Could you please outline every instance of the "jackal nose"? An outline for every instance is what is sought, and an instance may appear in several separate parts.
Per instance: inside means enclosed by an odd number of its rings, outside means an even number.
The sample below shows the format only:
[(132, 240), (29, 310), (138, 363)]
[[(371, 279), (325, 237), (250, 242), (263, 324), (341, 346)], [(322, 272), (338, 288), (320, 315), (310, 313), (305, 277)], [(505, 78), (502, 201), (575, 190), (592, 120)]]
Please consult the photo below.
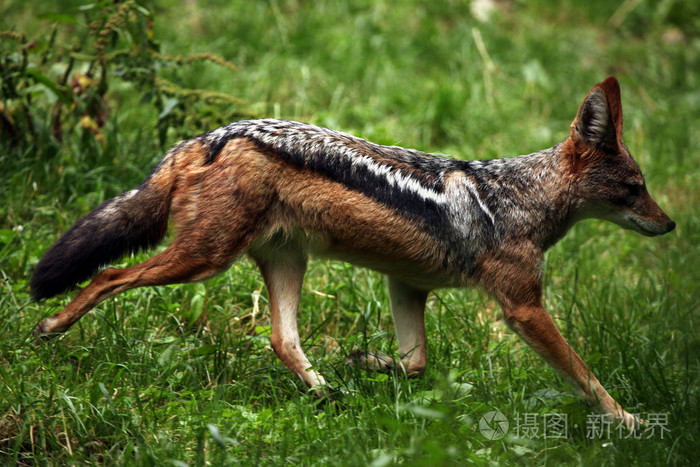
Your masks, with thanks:
[(669, 221), (666, 226), (666, 232), (670, 232), (675, 229), (676, 225), (676, 224), (674, 221), (670, 220)]

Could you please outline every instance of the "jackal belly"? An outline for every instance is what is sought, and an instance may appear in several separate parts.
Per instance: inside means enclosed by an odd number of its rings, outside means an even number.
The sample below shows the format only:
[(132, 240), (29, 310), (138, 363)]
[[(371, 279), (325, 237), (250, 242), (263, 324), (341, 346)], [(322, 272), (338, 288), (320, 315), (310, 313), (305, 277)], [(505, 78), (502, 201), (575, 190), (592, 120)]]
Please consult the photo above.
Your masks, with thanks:
[(253, 258), (283, 262), (290, 261), (305, 261), (308, 257), (326, 260), (338, 260), (369, 269), (391, 276), (416, 288), (426, 290), (462, 285), (461, 280), (462, 275), (448, 269), (437, 258), (435, 245), (424, 242), (419, 246), (416, 241), (401, 242), (408, 239), (399, 235), (387, 238), (382, 236), (383, 231), (367, 232), (362, 236), (355, 235), (351, 232), (329, 231), (316, 231), (298, 226), (290, 229), (278, 230), (272, 234), (262, 235), (253, 244), (248, 252)]

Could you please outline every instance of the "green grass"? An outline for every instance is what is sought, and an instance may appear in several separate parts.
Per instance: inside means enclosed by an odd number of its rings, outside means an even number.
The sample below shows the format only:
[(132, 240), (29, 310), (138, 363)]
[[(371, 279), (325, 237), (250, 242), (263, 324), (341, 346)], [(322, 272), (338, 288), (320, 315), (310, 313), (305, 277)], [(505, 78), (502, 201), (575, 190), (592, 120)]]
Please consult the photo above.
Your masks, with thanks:
[[(13, 145), (7, 133), (0, 133), (0, 276), (0, 460), (7, 464), (55, 464), (224, 465), (231, 464), (432, 465), (475, 464), (687, 465), (696, 463), (700, 440), (700, 298), (698, 266), (700, 179), (700, 12), (694, 2), (624, 2), (629, 11), (612, 2), (505, 2), (487, 23), (475, 19), (466, 1), (267, 2), (162, 2), (144, 4), (153, 14), (153, 37), (164, 56), (213, 53), (240, 67), (235, 71), (208, 61), (159, 67), (157, 74), (181, 87), (224, 93), (244, 101), (239, 105), (177, 102), (182, 119), (158, 126), (161, 108), (142, 97), (148, 91), (115, 74), (106, 97), (110, 110), (100, 143), (80, 126), (66, 129), (62, 143), (52, 138), (47, 124), (55, 97), (39, 82), (29, 89), (37, 134), (31, 141)], [(339, 263), (311, 262), (305, 283), (298, 326), (308, 355), (333, 385), (349, 392), (334, 403), (322, 404), (310, 396), (270, 349), (267, 296), (255, 266), (245, 259), (217, 278), (198, 284), (133, 290), (100, 305), (61, 338), (34, 348), (30, 334), (38, 321), (66, 306), (68, 295), (35, 304), (29, 300), (28, 278), (41, 255), (76, 219), (97, 204), (140, 183), (169, 145), (238, 114), (295, 119), (332, 127), (378, 142), (480, 159), (533, 152), (563, 141), (580, 102), (591, 86), (614, 73), (622, 84), (626, 142), (645, 172), (650, 192), (679, 225), (671, 235), (648, 239), (596, 220), (580, 223), (546, 255), (545, 304), (561, 330), (615, 398), (630, 411), (667, 417), (663, 439), (659, 429), (648, 439), (627, 439), (612, 429), (610, 439), (592, 438), (586, 427), (592, 415), (564, 382), (498, 320), (500, 311), (492, 299), (476, 290), (443, 290), (431, 295), (427, 320), (429, 359), (425, 377), (413, 380), (356, 371), (342, 364), (347, 353), (358, 346), (393, 353), (396, 347), (383, 277)], [(0, 30), (14, 30), (40, 42), (30, 57), (43, 53), (50, 25), (44, 12), (67, 12), (79, 21), (65, 24), (54, 45), (68, 50), (87, 28), (72, 2), (28, 2), (34, 6), (0, 5)], [(562, 439), (519, 436), (515, 423), (526, 414), (539, 423), (557, 413), (568, 417), (568, 434)], [(496, 409), (510, 420), (509, 435), (499, 440), (486, 439), (478, 429), (481, 416)], [(147, 256), (140, 254), (119, 264), (133, 264)], [(2, 38), (5, 51), (17, 44)]]

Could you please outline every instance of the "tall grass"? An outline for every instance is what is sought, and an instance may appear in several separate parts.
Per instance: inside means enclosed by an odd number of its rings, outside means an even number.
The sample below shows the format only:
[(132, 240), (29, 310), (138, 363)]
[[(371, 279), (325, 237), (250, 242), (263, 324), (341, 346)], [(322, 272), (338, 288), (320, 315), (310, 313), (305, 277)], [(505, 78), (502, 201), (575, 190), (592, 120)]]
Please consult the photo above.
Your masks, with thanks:
[[(698, 237), (700, 82), (698, 7), (692, 1), (643, 2), (500, 2), (487, 20), (476, 7), (484, 2), (296, 2), (165, 2), (129, 3), (129, 21), (106, 27), (120, 5), (33, 2), (0, 6), (0, 38), (3, 78), (0, 138), (0, 275), (0, 457), (6, 464), (272, 464), (417, 465), (486, 464), (693, 464), (700, 444)], [(644, 439), (627, 438), (613, 429), (609, 438), (590, 433), (592, 415), (568, 385), (501, 324), (496, 302), (477, 290), (440, 290), (430, 297), (427, 321), (429, 360), (425, 377), (414, 380), (363, 372), (342, 364), (349, 350), (364, 347), (392, 354), (396, 349), (383, 277), (340, 263), (311, 262), (304, 287), (299, 322), (304, 346), (313, 362), (344, 395), (326, 405), (311, 397), (270, 350), (267, 295), (254, 265), (244, 259), (218, 277), (201, 284), (133, 290), (101, 304), (63, 337), (35, 348), (30, 333), (40, 318), (59, 311), (71, 297), (63, 296), (36, 304), (29, 300), (28, 280), (39, 257), (72, 222), (102, 201), (139, 184), (169, 145), (240, 115), (297, 119), (340, 129), (379, 142), (480, 159), (533, 152), (563, 140), (584, 93), (608, 74), (616, 74), (622, 83), (626, 142), (645, 172), (651, 194), (678, 223), (676, 232), (650, 240), (598, 221), (583, 221), (546, 255), (545, 304), (561, 331), (615, 397), (630, 411), (668, 418)], [(82, 119), (99, 117), (68, 83), (101, 64), (96, 47), (102, 30), (107, 30), (105, 87), (88, 87), (93, 99), (103, 99), (109, 111), (97, 127)], [(554, 414), (568, 417), (565, 437), (523, 436), (528, 419), (541, 425)], [(511, 422), (506, 438), (486, 438), (478, 426), (483, 414), (496, 409)], [(53, 129), (56, 102), (62, 102), (61, 140)], [(117, 267), (142, 261), (146, 254), (124, 259)]]

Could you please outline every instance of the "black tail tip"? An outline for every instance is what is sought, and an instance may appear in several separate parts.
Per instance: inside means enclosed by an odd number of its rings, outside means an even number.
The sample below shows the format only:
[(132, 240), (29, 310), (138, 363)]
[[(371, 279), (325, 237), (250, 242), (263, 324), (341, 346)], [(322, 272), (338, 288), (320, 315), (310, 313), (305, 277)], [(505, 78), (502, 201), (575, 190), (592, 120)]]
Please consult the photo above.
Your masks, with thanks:
[(42, 300), (47, 299), (59, 294), (62, 291), (58, 290), (52, 290), (52, 288), (43, 286), (32, 282), (30, 285), (30, 294), (32, 302), (37, 302)]
[(46, 267), (40, 262), (35, 270), (30, 282), (30, 294), (31, 298), (34, 302), (50, 298), (60, 294), (72, 288), (73, 282), (68, 280), (69, 274), (58, 274)]

